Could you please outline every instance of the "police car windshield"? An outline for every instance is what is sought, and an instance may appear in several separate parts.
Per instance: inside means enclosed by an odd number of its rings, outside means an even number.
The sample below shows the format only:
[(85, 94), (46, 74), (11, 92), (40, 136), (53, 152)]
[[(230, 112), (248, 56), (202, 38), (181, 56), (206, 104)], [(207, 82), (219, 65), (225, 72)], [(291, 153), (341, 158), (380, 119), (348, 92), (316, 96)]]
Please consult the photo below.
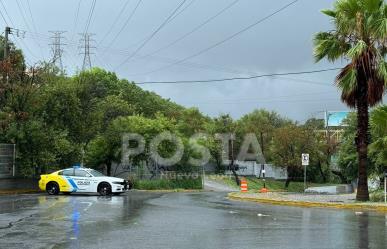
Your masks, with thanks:
[(96, 170), (92, 170), (94, 169), (88, 171), (88, 172), (95, 177), (99, 177), (106, 176), (100, 172)]

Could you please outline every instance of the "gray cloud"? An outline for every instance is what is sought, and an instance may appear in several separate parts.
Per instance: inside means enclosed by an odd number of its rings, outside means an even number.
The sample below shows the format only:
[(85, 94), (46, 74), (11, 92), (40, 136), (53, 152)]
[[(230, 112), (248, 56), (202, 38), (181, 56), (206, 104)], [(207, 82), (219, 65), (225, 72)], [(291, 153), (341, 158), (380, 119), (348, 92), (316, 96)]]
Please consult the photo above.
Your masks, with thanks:
[[(331, 7), (333, 0), (301, 0), (294, 5), (237, 37), (191, 60), (184, 66), (175, 66), (147, 75), (142, 73), (167, 65), (169, 61), (180, 59), (195, 53), (217, 42), (285, 5), (290, 0), (240, 0), (238, 3), (210, 23), (180, 42), (150, 58), (141, 60), (135, 58), (117, 70), (118, 76), (137, 81), (150, 81), (223, 78), (253, 74), (311, 70), (339, 66), (324, 62), (315, 65), (312, 53), (312, 36), (317, 32), (331, 29), (331, 25), (328, 18), (321, 14), (319, 10)], [(335, 71), (310, 75), (302, 75), (283, 78), (264, 78), (241, 81), (202, 84), (166, 85), (142, 85), (143, 89), (151, 90), (182, 105), (199, 107), (204, 113), (213, 116), (223, 113), (228, 113), (237, 118), (257, 108), (265, 108), (276, 111), (281, 114), (301, 121), (318, 113), (324, 110), (346, 110), (345, 106), (340, 103), (338, 90), (333, 86)], [(38, 58), (33, 57), (26, 49), (27, 61), (32, 62), (42, 58), (37, 42), (43, 47), (43, 58), (50, 58), (48, 30), (67, 30), (68, 45), (65, 49), (65, 66), (71, 74), (81, 66), (82, 59), (76, 48), (78, 33), (83, 31), (92, 1), (82, 1), (77, 28), (73, 31), (78, 0), (57, 1), (47, 0), (33, 0), (31, 4), (31, 10), (40, 34), (36, 40), (27, 35), (24, 41)], [(181, 1), (177, 0), (162, 1), (144, 0), (131, 21), (115, 42), (113, 47), (102, 53), (118, 31), (137, 1), (131, 0), (125, 13), (111, 33), (97, 48), (92, 58), (94, 65), (113, 69), (135, 50), (142, 40), (158, 27)], [(195, 0), (189, 7), (166, 26), (140, 51), (139, 55), (148, 54), (168, 44), (188, 31), (232, 2), (231, 0)], [(122, 0), (108, 1), (98, 0), (89, 30), (95, 34), (96, 44), (103, 38), (126, 1)], [(21, 18), (18, 8), (14, 1), (4, 1), (15, 25), (21, 29), (28, 29)], [(27, 12), (26, 0), (20, 1)], [(24, 47), (19, 38), (14, 38), (20, 46)], [(71, 37), (77, 38), (70, 42)]]

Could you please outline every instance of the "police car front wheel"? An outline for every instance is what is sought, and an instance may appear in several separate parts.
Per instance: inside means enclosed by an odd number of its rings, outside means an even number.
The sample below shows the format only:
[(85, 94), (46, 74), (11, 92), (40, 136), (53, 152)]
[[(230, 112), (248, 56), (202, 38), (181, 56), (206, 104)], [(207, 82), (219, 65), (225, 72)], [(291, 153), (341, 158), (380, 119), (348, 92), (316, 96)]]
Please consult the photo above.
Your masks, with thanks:
[(104, 183), (100, 183), (98, 187), (98, 191), (100, 195), (104, 196), (109, 195), (112, 193), (111, 185), (109, 183), (103, 182)]

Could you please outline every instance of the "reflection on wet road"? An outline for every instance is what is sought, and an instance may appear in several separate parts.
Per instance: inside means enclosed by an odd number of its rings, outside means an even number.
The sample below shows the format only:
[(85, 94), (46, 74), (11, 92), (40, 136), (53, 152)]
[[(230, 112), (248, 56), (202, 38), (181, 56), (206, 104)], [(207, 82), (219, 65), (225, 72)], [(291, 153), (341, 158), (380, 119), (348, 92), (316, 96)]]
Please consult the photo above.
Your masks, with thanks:
[(69, 196), (61, 195), (53, 197), (44, 194), (34, 195), (7, 196), (0, 199), (0, 248), (188, 248), (341, 248), (387, 248), (387, 218), (384, 214), (368, 212), (361, 213), (345, 210), (316, 209), (263, 205), (255, 203), (236, 202), (227, 200), (224, 193), (163, 193), (131, 192), (123, 196), (103, 197), (80, 195)]

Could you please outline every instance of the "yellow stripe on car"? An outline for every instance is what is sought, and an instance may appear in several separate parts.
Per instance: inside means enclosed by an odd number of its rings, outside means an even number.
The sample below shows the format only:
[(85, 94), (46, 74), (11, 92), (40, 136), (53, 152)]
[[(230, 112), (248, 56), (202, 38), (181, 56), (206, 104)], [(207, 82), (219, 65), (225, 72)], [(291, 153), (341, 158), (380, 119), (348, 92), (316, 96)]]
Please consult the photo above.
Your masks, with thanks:
[(56, 182), (59, 186), (61, 192), (71, 192), (76, 191), (76, 188), (72, 186), (69, 182), (64, 176), (58, 175), (58, 172), (60, 171), (55, 172), (50, 174), (41, 175), (41, 177), (39, 181), (39, 187), (42, 191), (46, 191), (46, 187), (47, 183), (52, 182)]

